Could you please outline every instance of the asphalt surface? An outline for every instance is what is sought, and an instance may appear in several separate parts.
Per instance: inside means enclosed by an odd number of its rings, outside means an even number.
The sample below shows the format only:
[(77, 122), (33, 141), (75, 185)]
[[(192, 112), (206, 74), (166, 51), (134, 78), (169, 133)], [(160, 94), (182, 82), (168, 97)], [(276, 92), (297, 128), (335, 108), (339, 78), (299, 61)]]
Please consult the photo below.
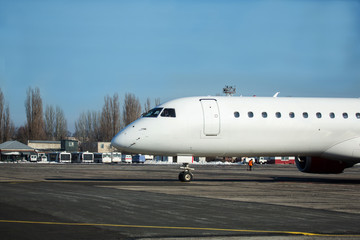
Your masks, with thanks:
[(285, 166), (263, 165), (254, 167), (254, 171), (247, 171), (246, 166), (236, 165), (204, 166), (195, 164), (194, 181), (190, 183), (178, 182), (179, 165), (131, 165), (31, 164), (0, 164), (0, 239), (7, 239), (236, 239), (360, 239), (360, 167), (348, 168), (343, 175), (313, 175), (301, 173), (292, 165)]

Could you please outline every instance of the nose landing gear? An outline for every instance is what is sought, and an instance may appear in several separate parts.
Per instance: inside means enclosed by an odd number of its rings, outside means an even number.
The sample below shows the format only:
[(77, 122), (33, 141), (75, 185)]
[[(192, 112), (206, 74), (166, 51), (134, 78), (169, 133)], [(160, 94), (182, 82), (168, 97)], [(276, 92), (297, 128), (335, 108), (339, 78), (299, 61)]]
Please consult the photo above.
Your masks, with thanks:
[(190, 168), (189, 165), (189, 163), (183, 163), (183, 166), (179, 168), (183, 169), (183, 171), (179, 173), (179, 177), (178, 177), (180, 181), (185, 182), (189, 182), (193, 180), (193, 174), (190, 172), (196, 169), (192, 168)]

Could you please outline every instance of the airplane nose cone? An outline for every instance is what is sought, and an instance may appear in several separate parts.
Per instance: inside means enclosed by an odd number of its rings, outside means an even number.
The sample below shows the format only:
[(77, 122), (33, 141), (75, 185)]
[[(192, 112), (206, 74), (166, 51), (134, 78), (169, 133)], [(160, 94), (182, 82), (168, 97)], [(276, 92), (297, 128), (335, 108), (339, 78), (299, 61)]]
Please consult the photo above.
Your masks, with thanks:
[(144, 142), (144, 138), (143, 138), (147, 128), (137, 122), (134, 122), (126, 127), (122, 130), (112, 139), (111, 144), (111, 145), (119, 150), (127, 152), (134, 152), (134, 153), (143, 147)]
[(121, 131), (112, 139), (111, 144), (112, 146), (120, 150), (124, 149), (130, 146), (131, 144), (126, 132), (127, 131)]

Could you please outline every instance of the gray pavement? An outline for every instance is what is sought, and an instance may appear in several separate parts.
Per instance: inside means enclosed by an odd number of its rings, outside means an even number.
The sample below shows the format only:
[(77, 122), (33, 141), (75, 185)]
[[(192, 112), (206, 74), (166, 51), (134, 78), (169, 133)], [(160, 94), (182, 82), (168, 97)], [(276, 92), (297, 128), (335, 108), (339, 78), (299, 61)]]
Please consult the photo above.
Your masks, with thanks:
[(358, 200), (360, 199), (360, 167), (348, 169), (342, 175), (312, 175), (298, 172), (294, 165), (278, 166), (271, 165), (255, 166), (254, 171), (247, 171), (245, 166), (238, 165), (202, 166), (195, 165), (195, 180), (190, 183), (180, 183), (177, 179), (180, 165), (92, 165), (38, 164), (0, 164), (0, 239), (185, 239), (356, 239), (360, 239), (360, 208)]

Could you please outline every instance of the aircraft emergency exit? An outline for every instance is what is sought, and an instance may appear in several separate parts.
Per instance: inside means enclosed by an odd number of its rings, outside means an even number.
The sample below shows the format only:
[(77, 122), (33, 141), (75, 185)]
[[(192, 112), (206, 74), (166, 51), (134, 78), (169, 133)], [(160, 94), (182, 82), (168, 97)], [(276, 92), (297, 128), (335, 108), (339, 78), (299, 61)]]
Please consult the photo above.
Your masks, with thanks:
[[(112, 139), (112, 145), (122, 151), (136, 153), (160, 155), (180, 156), (296, 156), (296, 164), (300, 171), (310, 173), (341, 173), (346, 168), (360, 162), (360, 99), (342, 98), (300, 98), (256, 97), (228, 97), (192, 97), (176, 99), (162, 104), (151, 110), (140, 118), (127, 126)], [(179, 174), (180, 181), (191, 181), (193, 177), (189, 167), (185, 166), (184, 171)]]

